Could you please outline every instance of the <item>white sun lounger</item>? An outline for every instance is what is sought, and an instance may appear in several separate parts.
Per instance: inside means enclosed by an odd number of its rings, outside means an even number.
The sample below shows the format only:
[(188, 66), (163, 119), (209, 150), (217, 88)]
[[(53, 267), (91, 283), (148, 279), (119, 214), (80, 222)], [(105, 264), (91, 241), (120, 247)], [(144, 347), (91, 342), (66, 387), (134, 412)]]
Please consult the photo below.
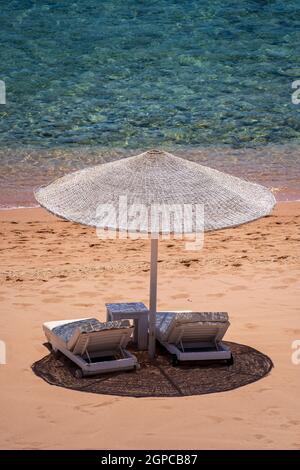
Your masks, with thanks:
[(158, 312), (156, 318), (156, 335), (161, 344), (172, 354), (173, 364), (175, 364), (179, 361), (226, 360), (231, 365), (233, 361), (230, 349), (225, 345), (221, 341), (230, 324), (228, 320), (228, 315), (224, 312), (199, 312), (177, 311), (175, 312)]
[(93, 318), (56, 321), (47, 322), (43, 324), (43, 330), (55, 353), (59, 351), (80, 367), (75, 371), (75, 375), (78, 379), (83, 376), (115, 371), (126, 370), (139, 367), (136, 357), (125, 349), (131, 337), (133, 330), (128, 320), (114, 321), (102, 323)]

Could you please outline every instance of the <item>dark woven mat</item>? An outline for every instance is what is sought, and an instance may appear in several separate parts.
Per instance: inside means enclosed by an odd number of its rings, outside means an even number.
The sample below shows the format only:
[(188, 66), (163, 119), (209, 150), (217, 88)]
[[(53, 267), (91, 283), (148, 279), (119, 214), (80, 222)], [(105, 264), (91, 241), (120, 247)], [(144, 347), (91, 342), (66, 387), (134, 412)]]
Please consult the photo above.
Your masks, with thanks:
[(219, 363), (192, 363), (176, 366), (172, 366), (170, 355), (162, 348), (158, 347), (156, 360), (151, 364), (148, 360), (147, 353), (130, 349), (137, 357), (142, 369), (136, 371), (127, 371), (87, 377), (80, 379), (74, 378), (75, 365), (63, 356), (56, 360), (52, 353), (33, 364), (32, 368), (36, 375), (42, 378), (50, 384), (84, 392), (133, 397), (172, 397), (197, 395), (227, 391), (243, 386), (261, 379), (269, 373), (273, 366), (271, 359), (262, 353), (250, 347), (240, 344), (226, 342), (231, 349), (235, 363), (231, 366)]

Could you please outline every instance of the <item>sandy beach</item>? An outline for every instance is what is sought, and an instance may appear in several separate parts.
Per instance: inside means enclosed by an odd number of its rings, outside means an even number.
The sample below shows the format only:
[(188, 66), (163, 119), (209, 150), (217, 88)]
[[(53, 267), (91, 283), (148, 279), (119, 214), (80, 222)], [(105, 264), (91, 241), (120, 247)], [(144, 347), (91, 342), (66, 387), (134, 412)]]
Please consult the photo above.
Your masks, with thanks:
[(49, 385), (32, 372), (31, 364), (48, 354), (41, 325), (44, 321), (92, 316), (105, 320), (105, 302), (140, 300), (148, 304), (149, 268), (149, 241), (99, 240), (94, 229), (59, 220), (40, 208), (0, 211), (1, 243), (0, 338), (7, 346), (7, 364), (0, 366), (1, 401), (0, 406), (0, 448), (5, 449), (177, 449), (295, 449), (300, 447), (300, 413), (299, 404), (300, 366), (293, 365), (291, 358), (293, 340), (300, 339), (299, 292), (300, 202), (279, 203), (272, 215), (241, 227), (206, 234), (204, 248), (199, 252), (187, 252), (182, 241), (161, 241), (159, 248), (159, 280), (158, 309), (224, 310), (229, 313), (231, 324), (226, 339), (251, 346), (268, 355), (275, 365), (269, 376), (257, 382), (229, 392), (191, 397), (169, 398), (129, 398), (82, 393)]

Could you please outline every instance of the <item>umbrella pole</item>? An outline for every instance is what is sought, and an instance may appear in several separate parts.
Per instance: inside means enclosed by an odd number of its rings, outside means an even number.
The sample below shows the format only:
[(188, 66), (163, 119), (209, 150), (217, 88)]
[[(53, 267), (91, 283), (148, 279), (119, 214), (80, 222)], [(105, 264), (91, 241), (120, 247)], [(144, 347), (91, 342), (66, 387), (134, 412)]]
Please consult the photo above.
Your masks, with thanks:
[(149, 358), (152, 359), (155, 357), (155, 327), (156, 319), (157, 297), (157, 269), (158, 247), (158, 238), (151, 238), (151, 254), (150, 277), (150, 299), (149, 322), (149, 339), (148, 350)]

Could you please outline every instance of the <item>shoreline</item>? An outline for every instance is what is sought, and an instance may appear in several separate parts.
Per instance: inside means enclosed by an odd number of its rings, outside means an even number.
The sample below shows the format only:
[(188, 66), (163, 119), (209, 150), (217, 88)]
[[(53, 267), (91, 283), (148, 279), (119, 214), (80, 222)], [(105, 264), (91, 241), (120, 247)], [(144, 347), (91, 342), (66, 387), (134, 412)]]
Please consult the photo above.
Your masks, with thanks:
[[(24, 210), (43, 209), (40, 205), (37, 205), (33, 206), (22, 206), (4, 207), (0, 207), (0, 213), (3, 211), (7, 211)], [(300, 199), (281, 200), (276, 199), (276, 205), (279, 204), (292, 203), (296, 203), (300, 202)]]
[[(34, 218), (36, 223), (41, 222), (46, 222), (48, 221), (52, 223), (59, 222), (63, 222), (73, 226), (91, 231), (95, 231), (95, 227), (81, 224), (76, 222), (69, 221), (50, 212), (41, 206), (34, 207), (21, 207), (0, 209), (0, 222), (7, 222), (15, 219), (19, 222), (24, 222), (29, 223)], [(213, 231), (204, 232), (205, 237), (212, 236), (210, 235), (219, 232), (221, 233), (238, 229), (244, 227), (248, 227), (251, 229), (252, 224), (258, 223), (268, 217), (271, 217), (274, 212), (279, 210), (283, 209), (288, 214), (296, 208), (300, 207), (300, 200), (298, 201), (277, 201), (272, 213), (268, 216), (261, 217), (252, 221), (247, 222), (235, 227), (224, 228)], [(146, 241), (151, 238), (145, 238)], [(289, 207), (288, 211), (285, 207)], [(133, 240), (127, 239), (129, 242)], [(36, 220), (37, 217), (40, 220)], [(118, 240), (117, 236), (116, 240)]]
[[(2, 164), (0, 171), (0, 209), (35, 206), (35, 201), (33, 195), (33, 189), (47, 184), (68, 173), (100, 164), (103, 164), (142, 153), (141, 149), (136, 150), (116, 148), (80, 147), (73, 148), (51, 148), (47, 149), (5, 148), (0, 149), (0, 157)], [(267, 187), (272, 191), (278, 201), (295, 200), (300, 200), (300, 144), (286, 144), (280, 145), (271, 144), (263, 146), (235, 148), (228, 146), (206, 146), (165, 148), (177, 156)]]

